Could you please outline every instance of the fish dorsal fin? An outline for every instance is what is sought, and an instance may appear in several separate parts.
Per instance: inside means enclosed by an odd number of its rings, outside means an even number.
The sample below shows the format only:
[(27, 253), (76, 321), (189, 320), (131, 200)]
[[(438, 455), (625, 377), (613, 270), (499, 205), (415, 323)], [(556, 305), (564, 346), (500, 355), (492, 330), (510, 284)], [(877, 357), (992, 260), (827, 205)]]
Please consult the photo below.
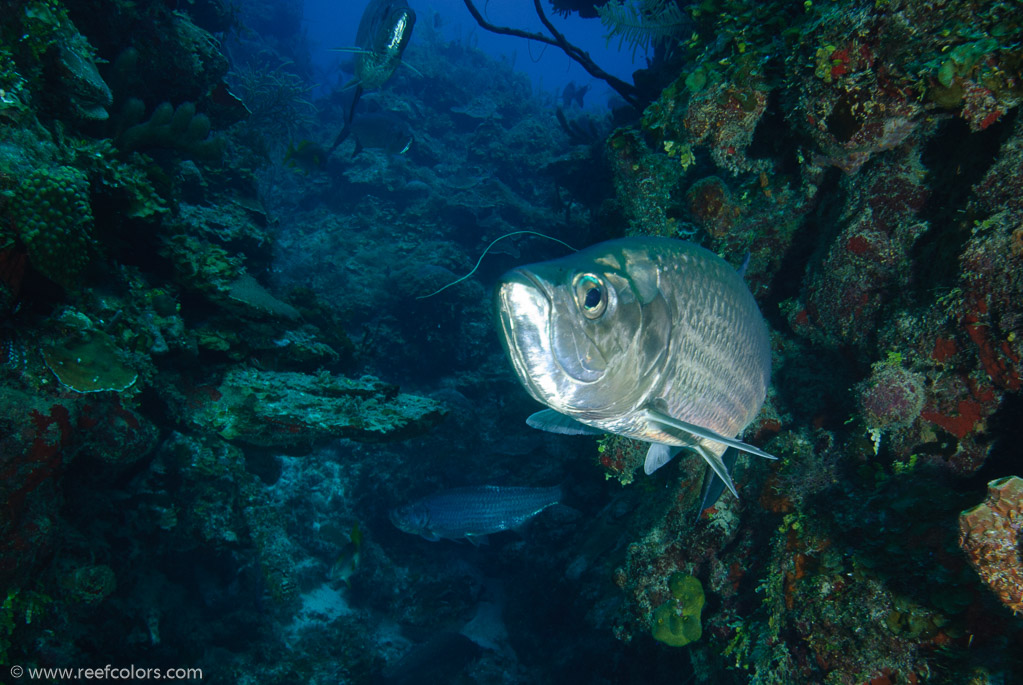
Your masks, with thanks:
[(580, 422), (556, 411), (551, 409), (545, 409), (537, 412), (529, 416), (526, 421), (528, 426), (543, 431), (567, 435), (602, 435), (606, 432)]
[(669, 446), (661, 443), (651, 443), (646, 456), (644, 464), (644, 471), (648, 476), (673, 459), (682, 448)]
[(706, 439), (767, 459), (776, 460), (777, 457), (736, 439), (723, 436), (710, 429), (670, 417), (656, 410), (648, 409), (643, 411), (645, 419), (668, 429), (675, 429), (666, 432), (681, 431), (690, 435)]

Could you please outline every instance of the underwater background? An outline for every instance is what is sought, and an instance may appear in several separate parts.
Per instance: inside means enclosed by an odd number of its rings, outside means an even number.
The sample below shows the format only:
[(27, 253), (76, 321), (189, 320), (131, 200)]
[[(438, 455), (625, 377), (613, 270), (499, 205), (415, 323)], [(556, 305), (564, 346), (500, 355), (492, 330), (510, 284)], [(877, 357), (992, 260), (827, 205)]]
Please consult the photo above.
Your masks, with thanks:
[[(0, 682), (70, 682), (84, 677), (155, 679), (141, 668), (213, 683), (872, 683), (1023, 683), (1023, 467), (1019, 445), (1023, 436), (1023, 5), (1017, 0), (703, 0), (538, 0), (520, 13), (603, 25), (609, 47), (577, 58), (598, 67), (638, 54), (633, 76), (531, 78), (514, 66), (542, 48), (524, 38), (517, 60), (482, 51), (494, 34), (475, 24), (468, 5), (487, 17), (486, 2), (421, 7), (401, 64), (377, 86), (344, 88), (376, 46), (355, 44), (363, 0), (346, 0), (335, 43), (336, 69), (310, 39), (301, 0), (0, 0)], [(624, 236), (668, 236), (696, 242), (740, 267), (770, 329), (773, 364), (768, 400), (741, 438), (779, 457), (775, 462), (742, 456), (733, 472), (738, 491), (700, 513), (704, 461), (686, 452), (649, 477), (641, 472), (647, 445), (624, 438), (550, 435), (524, 423), (540, 407), (518, 383), (493, 326), (492, 287), (507, 269), (571, 253), (567, 246), (523, 232), (495, 243), (466, 280), (491, 241), (518, 230), (542, 233), (577, 248)], [(484, 492), (529, 502), (528, 525), (491, 535), (487, 545), (410, 535), (396, 511), (433, 496)], [(553, 36), (536, 18), (527, 30)]]

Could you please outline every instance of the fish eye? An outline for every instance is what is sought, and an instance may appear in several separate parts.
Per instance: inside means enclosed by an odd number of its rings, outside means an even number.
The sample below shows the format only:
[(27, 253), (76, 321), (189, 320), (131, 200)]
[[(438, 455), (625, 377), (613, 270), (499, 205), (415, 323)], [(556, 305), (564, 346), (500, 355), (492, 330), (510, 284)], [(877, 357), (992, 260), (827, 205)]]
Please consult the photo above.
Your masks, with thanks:
[(577, 305), (585, 317), (589, 319), (596, 319), (603, 315), (607, 308), (608, 298), (607, 286), (599, 276), (592, 274), (580, 274), (575, 278), (574, 289)]

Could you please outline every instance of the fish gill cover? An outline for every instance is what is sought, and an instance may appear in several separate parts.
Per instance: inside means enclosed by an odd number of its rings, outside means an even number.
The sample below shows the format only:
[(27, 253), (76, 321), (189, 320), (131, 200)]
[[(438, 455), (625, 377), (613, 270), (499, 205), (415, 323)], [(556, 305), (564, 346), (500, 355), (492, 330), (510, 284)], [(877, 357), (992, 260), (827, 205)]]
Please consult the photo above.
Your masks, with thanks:
[[(0, 0), (0, 653), (4, 669), (95, 665), (198, 668), (209, 681), (338, 683), (413, 682), (419, 675), (449, 682), (1002, 683), (1023, 680), (1019, 476), (1023, 339), (1023, 117), (1023, 22), (1013, 3), (838, 0), (831, 2), (537, 1), (518, 25), (491, 18), (485, 3), (417, 4), (415, 29), (392, 73), (353, 102), (354, 55), (326, 49), (356, 46), (361, 5), (320, 49), (305, 40), (302, 2)], [(729, 470), (740, 499), (727, 492), (698, 519), (705, 460), (685, 450), (650, 476), (640, 472), (650, 448), (621, 435), (586, 437), (540, 433), (524, 423), (538, 408), (505, 359), (489, 303), (501, 273), (576, 253), (523, 233), (497, 243), (471, 278), (421, 300), (471, 270), (486, 245), (512, 231), (539, 231), (581, 249), (613, 239), (686, 239), (735, 269), (750, 257), (743, 279), (767, 326), (772, 378), (760, 408), (734, 438), (779, 460), (738, 458)], [(518, 535), (496, 534), (488, 547), (421, 541), (391, 526), (389, 511), (435, 493), (496, 483), (511, 489), (563, 484), (562, 505), (548, 508)], [(520, 40), (519, 65), (533, 42), (595, 68), (596, 80), (551, 93), (483, 50), (494, 30)], [(557, 14), (598, 16), (611, 34), (609, 51), (577, 51)], [(605, 73), (621, 36), (625, 53), (649, 38), (651, 62), (624, 82)], [(725, 335), (693, 348), (712, 361), (735, 351)], [(592, 372), (597, 356), (565, 361)], [(597, 278), (578, 290), (585, 307)], [(347, 121), (353, 133), (329, 151)]]

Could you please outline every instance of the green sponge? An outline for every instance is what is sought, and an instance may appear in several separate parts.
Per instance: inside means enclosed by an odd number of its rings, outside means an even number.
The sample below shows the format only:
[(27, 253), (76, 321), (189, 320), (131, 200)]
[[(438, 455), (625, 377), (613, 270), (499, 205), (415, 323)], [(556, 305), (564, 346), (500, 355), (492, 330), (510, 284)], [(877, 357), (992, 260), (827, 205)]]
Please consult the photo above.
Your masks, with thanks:
[(659, 641), (672, 646), (683, 646), (699, 639), (702, 634), (701, 613), (705, 598), (702, 586), (699, 580), (693, 576), (675, 572), (669, 579), (668, 584), (673, 597), (654, 610), (651, 619), (653, 637)]

